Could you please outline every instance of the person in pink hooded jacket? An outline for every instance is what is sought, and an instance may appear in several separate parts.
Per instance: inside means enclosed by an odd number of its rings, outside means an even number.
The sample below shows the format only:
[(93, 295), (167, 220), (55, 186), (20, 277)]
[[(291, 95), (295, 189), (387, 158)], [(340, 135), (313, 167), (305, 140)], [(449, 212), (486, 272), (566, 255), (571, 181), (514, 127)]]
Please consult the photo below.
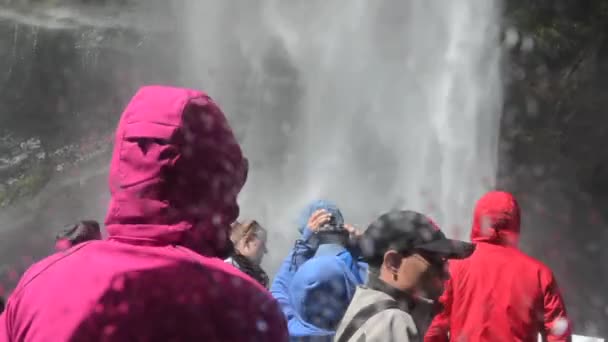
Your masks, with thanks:
[(109, 174), (109, 183), (112, 196), (106, 218), (107, 240), (85, 242), (51, 256), (34, 265), (25, 273), (9, 299), (4, 313), (0, 318), (0, 341), (287, 341), (286, 324), (276, 302), (266, 290), (254, 280), (223, 261), (230, 249), (229, 237), (230, 225), (238, 216), (237, 196), (246, 180), (247, 164), (222, 111), (204, 92), (161, 86), (148, 86), (139, 90), (125, 110), (118, 125)]

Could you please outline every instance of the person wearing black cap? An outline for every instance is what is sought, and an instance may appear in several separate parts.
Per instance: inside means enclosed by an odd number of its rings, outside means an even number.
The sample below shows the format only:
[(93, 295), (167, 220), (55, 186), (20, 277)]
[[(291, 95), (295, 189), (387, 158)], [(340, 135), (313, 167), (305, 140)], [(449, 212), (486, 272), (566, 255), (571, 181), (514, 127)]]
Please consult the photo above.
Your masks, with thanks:
[(339, 342), (356, 341), (422, 341), (426, 329), (438, 309), (436, 303), (443, 290), (443, 282), (448, 276), (445, 260), (465, 258), (472, 254), (475, 245), (460, 241), (447, 239), (434, 222), (424, 215), (413, 211), (392, 211), (381, 216), (369, 226), (360, 238), (360, 248), (362, 256), (369, 265), (369, 273), (367, 285), (358, 288), (338, 328), (335, 341)]

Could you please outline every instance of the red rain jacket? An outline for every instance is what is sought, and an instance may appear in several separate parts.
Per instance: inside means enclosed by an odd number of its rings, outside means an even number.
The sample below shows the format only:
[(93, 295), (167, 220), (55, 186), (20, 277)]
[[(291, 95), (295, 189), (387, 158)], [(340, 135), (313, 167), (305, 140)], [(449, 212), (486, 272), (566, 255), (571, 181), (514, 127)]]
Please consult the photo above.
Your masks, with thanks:
[(110, 188), (112, 196), (106, 219), (109, 240), (85, 242), (55, 254), (32, 266), (24, 275), (8, 301), (6, 310), (0, 318), (0, 341), (288, 341), (286, 323), (276, 301), (256, 281), (219, 259), (228, 239), (230, 225), (238, 215), (237, 196), (246, 178), (246, 161), (221, 110), (205, 93), (192, 90), (159, 86), (143, 87), (133, 98), (123, 114), (117, 129), (110, 171)]
[(475, 210), (471, 238), (476, 245), (476, 249), (472, 256), (466, 259), (450, 261), (449, 269), (452, 278), (447, 281), (444, 293), (440, 300), (445, 308), (444, 312), (435, 317), (425, 336), (425, 342), (468, 341), (515, 342), (513, 341), (537, 342), (539, 332), (545, 337), (546, 341), (571, 341), (571, 326), (567, 316), (565, 306), (555, 279), (550, 269), (542, 263), (524, 254), (516, 248), (520, 231), (520, 209), (514, 197), (510, 193), (494, 191), (487, 194), (478, 201)]

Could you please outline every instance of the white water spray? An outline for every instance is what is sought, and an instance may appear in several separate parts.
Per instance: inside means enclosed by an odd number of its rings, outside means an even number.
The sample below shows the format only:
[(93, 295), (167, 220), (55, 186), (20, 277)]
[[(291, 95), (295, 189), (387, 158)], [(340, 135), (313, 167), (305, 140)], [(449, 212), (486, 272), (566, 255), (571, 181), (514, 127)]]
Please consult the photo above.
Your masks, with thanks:
[[(205, 89), (220, 102), (240, 134), (252, 167), (249, 180), (241, 199), (243, 215), (260, 219), (273, 231), (271, 267), (275, 265), (290, 245), (279, 242), (291, 240), (296, 234), (293, 222), (297, 211), (311, 198), (322, 196), (337, 200), (350, 221), (364, 225), (378, 213), (396, 206), (420, 210), (432, 214), (450, 235), (465, 238), (464, 232), (451, 229), (456, 224), (468, 227), (473, 200), (494, 182), (501, 94), (497, 39), (499, 25), (498, 0), (389, 0), (340, 2), (328, 0), (285, 1), (273, 0), (189, 0), (185, 8), (175, 2), (176, 11), (183, 20), (184, 38), (184, 73), (193, 86)], [(172, 22), (162, 8), (167, 2), (142, 1), (132, 14), (123, 8), (55, 7), (29, 9), (27, 13), (0, 7), (0, 21), (46, 29), (67, 30), (135, 27), (151, 33), (169, 31)], [(103, 217), (108, 199), (94, 191), (81, 191), (83, 207), (77, 210), (53, 198), (73, 183), (85, 184), (87, 179), (107, 171), (95, 163), (77, 170), (80, 177), (71, 176), (58, 180), (21, 208), (1, 213), (3, 238), (10, 229), (28, 226), (33, 216), (47, 223), (46, 229), (54, 229), (55, 223), (88, 216), (99, 202), (99, 218)], [(13, 241), (5, 238), (4, 254), (29, 253)], [(601, 341), (605, 339), (574, 335), (573, 341)], [(89, 188), (98, 187), (103, 195), (106, 190), (104, 181)], [(59, 210), (45, 208), (42, 204), (51, 202)], [(12, 54), (18, 38), (15, 30)]]
[(286, 250), (278, 247), (280, 239), (292, 240), (296, 235), (294, 220), (299, 209), (310, 200), (319, 197), (335, 200), (343, 209), (348, 220), (364, 227), (374, 216), (393, 207), (413, 209), (432, 215), (449, 235), (466, 238), (474, 200), (494, 184), (501, 103), (499, 30), (500, 16), (498, 0), (473, 0), (453, 1), (427, 0), (329, 1), (325, 0), (293, 1), (265, 0), (248, 3), (232, 0), (198, 0), (188, 2), (184, 12), (185, 72), (191, 85), (205, 89), (218, 100), (239, 132), (251, 165), (250, 176), (241, 200), (243, 215), (257, 217), (276, 233), (270, 243), (277, 254), (272, 257), (272, 267)]
[(12, 8), (8, 6), (0, 6), (0, 22), (4, 21), (49, 30), (69, 30), (93, 28), (100, 29), (137, 29), (151, 33), (166, 30), (165, 26), (167, 15), (166, 10), (162, 11), (158, 0), (150, 0), (148, 1), (139, 1), (137, 6), (130, 8), (123, 6), (79, 6), (72, 4), (67, 6), (57, 5), (42, 5), (30, 4), (29, 6)]

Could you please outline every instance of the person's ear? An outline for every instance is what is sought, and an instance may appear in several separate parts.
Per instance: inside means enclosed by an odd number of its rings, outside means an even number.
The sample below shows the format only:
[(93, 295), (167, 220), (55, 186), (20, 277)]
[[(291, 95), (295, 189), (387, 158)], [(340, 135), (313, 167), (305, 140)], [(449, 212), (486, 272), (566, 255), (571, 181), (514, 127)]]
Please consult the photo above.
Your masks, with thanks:
[(393, 250), (388, 250), (384, 255), (383, 263), (385, 267), (390, 273), (395, 274), (397, 273), (401, 265), (403, 257), (401, 254)]

